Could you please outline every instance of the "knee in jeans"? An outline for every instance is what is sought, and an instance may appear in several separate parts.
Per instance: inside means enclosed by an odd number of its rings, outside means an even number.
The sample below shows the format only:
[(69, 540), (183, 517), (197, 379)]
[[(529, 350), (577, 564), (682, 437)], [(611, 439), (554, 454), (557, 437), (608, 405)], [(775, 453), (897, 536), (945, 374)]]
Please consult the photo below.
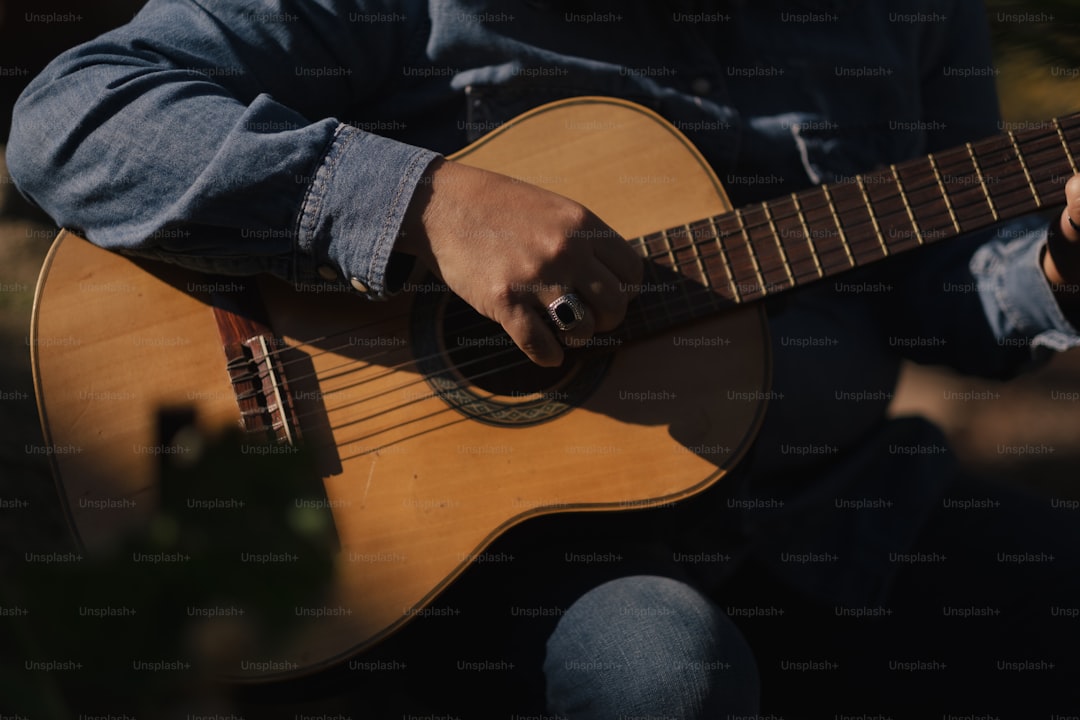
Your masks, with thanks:
[(572, 718), (595, 716), (613, 718), (647, 714), (657, 718), (694, 718), (723, 712), (754, 712), (757, 706), (758, 680), (752, 653), (736, 627), (718, 607), (688, 585), (665, 577), (637, 576), (614, 580), (589, 591), (568, 609), (549, 639), (545, 664), (549, 708)]

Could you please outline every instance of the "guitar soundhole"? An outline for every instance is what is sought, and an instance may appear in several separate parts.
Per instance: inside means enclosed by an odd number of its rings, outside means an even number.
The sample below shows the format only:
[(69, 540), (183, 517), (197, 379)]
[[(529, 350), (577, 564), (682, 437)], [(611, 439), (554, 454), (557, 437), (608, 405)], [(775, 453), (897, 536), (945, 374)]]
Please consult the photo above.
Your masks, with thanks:
[(455, 409), (474, 419), (497, 425), (526, 425), (550, 420), (581, 404), (601, 380), (611, 357), (606, 354), (567, 354), (567, 360), (558, 368), (543, 368), (531, 362), (497, 324), (483, 317), (456, 296), (448, 293), (431, 292), (416, 295), (411, 320), (412, 343), (418, 365), (434, 392)]
[(530, 362), (498, 325), (475, 312), (454, 295), (446, 303), (442, 326), (443, 342), (452, 365), (471, 383), (484, 390), (499, 395), (518, 396), (545, 391), (560, 384), (570, 372), (570, 367), (544, 368)]

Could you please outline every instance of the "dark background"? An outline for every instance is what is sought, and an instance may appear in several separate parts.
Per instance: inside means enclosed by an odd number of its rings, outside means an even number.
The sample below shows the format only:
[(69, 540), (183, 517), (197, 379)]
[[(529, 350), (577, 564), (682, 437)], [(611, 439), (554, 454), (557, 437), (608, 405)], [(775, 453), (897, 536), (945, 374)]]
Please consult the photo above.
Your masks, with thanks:
[[(969, 380), (935, 368), (907, 367), (893, 409), (894, 413), (923, 413), (943, 425), (963, 461), (976, 471), (1004, 483), (1018, 483), (1060, 497), (1080, 497), (1080, 403), (1050, 400), (1050, 391), (1080, 392), (1080, 354), (1068, 352), (1033, 374), (1004, 385)], [(49, 220), (22, 202), (7, 176), (0, 151), (0, 346), (0, 392), (10, 399), (0, 400), (0, 499), (24, 501), (22, 509), (0, 509), (0, 605), (9, 605), (3, 594), (26, 551), (70, 550), (70, 545), (47, 464), (41, 456), (27, 454), (25, 446), (43, 443), (38, 423), (29, 360), (28, 328), (37, 273), (55, 230)], [(1075, 0), (988, 1), (1003, 110), (1007, 121), (1035, 121), (1080, 110), (1080, 8)], [(142, 3), (119, 0), (98, 4), (41, 0), (0, 0), (0, 68), (18, 68), (17, 75), (0, 77), (0, 150), (8, 134), (12, 103), (26, 83), (58, 52), (128, 20)], [(999, 444), (1053, 445), (1057, 451), (1051, 457), (1004, 456), (995, 450)], [(947, 399), (949, 391), (982, 390), (989, 386), (1001, 394), (1001, 400), (976, 402)], [(26, 22), (26, 13), (74, 14), (78, 20), (47, 24)], [(1002, 14), (1016, 12), (1045, 13), (1054, 20), (1042, 23), (1011, 23)], [(0, 673), (12, 650), (0, 641)], [(0, 677), (1, 700), (6, 678)]]

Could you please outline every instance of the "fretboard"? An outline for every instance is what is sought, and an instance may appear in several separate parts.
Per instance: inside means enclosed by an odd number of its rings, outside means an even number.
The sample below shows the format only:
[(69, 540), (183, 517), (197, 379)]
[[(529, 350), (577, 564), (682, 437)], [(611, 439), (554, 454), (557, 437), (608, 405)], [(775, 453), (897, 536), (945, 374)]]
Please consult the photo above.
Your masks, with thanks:
[(1017, 132), (1011, 132), (758, 204), (630, 240), (647, 260), (643, 292), (631, 306), (619, 335), (629, 339), (644, 336), (738, 305), (756, 301), (928, 244), (978, 230), (1021, 215), (1064, 204), (1063, 185), (1077, 170), (1080, 153), (1080, 112)]

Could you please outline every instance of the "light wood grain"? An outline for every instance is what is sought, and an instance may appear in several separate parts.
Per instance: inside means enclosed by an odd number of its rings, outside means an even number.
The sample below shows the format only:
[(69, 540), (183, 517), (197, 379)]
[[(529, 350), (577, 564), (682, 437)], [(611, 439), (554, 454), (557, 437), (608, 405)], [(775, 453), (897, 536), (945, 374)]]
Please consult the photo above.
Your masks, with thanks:
[[(769, 360), (761, 311), (742, 310), (618, 350), (603, 381), (580, 406), (552, 420), (526, 426), (500, 427), (467, 418), (432, 393), (408, 346), (413, 299), (409, 294), (378, 305), (338, 294), (297, 293), (279, 281), (263, 280), (262, 292), (276, 331), (306, 354), (320, 379), (315, 398), (301, 404), (301, 414), (317, 409), (334, 442), (320, 452), (326, 492), (341, 543), (332, 603), (353, 610), (348, 617), (316, 620), (277, 658), (298, 664), (295, 673), (235, 673), (247, 679), (267, 679), (316, 670), (354, 654), (396, 630), (427, 605), (500, 533), (531, 516), (558, 511), (621, 510), (665, 503), (699, 492), (724, 475), (744, 451), (762, 418), (764, 403), (742, 398), (767, 391)], [(57, 240), (39, 284), (34, 323), (34, 367), (42, 418), (49, 443), (79, 451), (54, 458), (74, 530), (91, 549), (154, 507), (154, 458), (138, 449), (153, 446), (153, 418), (160, 405), (193, 405), (206, 429), (238, 422), (211, 309), (202, 297), (184, 291), (198, 277), (172, 268), (150, 272), (65, 232)], [(627, 238), (718, 213), (729, 208), (721, 187), (702, 159), (680, 134), (649, 111), (616, 100), (578, 99), (532, 111), (453, 157), (457, 161), (502, 172), (581, 201)], [(79, 498), (133, 498), (135, 510), (110, 512), (80, 508)], [(303, 344), (304, 340), (360, 325), (366, 328), (343, 336), (348, 342)], [(692, 348), (680, 343), (685, 338), (730, 338), (730, 344)], [(636, 400), (649, 391), (667, 400)]]

